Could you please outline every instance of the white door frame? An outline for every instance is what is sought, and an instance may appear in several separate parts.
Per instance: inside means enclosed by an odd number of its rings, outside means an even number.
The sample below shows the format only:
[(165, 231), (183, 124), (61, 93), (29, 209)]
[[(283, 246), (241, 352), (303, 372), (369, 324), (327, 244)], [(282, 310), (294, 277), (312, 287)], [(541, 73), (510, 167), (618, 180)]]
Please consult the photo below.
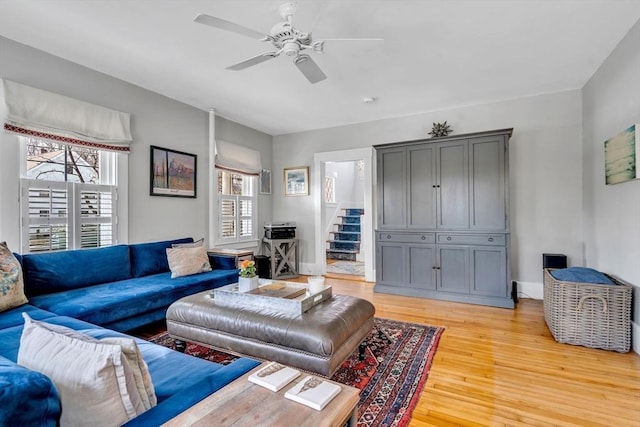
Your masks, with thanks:
[(313, 185), (315, 220), (315, 232), (316, 274), (326, 274), (326, 241), (323, 226), (323, 217), (325, 213), (323, 184), (325, 177), (325, 166), (326, 162), (364, 161), (364, 206), (365, 214), (363, 219), (361, 239), (364, 250), (365, 280), (371, 282), (375, 281), (373, 241), (373, 147), (366, 148), (314, 153), (314, 162)]

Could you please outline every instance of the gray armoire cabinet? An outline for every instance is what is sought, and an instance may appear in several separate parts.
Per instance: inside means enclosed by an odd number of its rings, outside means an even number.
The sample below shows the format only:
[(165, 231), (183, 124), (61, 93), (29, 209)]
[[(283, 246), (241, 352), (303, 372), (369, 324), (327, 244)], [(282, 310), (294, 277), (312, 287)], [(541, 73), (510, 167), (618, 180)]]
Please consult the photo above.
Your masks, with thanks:
[(375, 146), (377, 159), (376, 285), (374, 291), (512, 308), (514, 304), (511, 298), (509, 270), (508, 142), (513, 129), (491, 131)]

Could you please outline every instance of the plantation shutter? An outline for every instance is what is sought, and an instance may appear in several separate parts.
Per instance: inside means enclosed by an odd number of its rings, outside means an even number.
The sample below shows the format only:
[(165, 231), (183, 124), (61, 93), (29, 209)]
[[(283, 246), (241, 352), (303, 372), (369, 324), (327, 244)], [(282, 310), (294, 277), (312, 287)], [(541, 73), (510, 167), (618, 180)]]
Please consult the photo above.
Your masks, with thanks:
[(80, 214), (78, 223), (75, 230), (75, 247), (84, 248), (92, 248), (112, 245), (115, 240), (116, 196), (116, 190), (114, 186), (105, 185), (83, 184), (75, 184), (76, 190), (76, 199), (79, 203)]
[(28, 252), (36, 252), (56, 250), (66, 250), (69, 246), (69, 235), (71, 228), (69, 213), (72, 209), (70, 194), (71, 183), (63, 182), (55, 182), (21, 179), (21, 195), (22, 227), (27, 229), (22, 233), (22, 248), (28, 248)]
[(72, 248), (93, 248), (115, 244), (117, 232), (117, 191), (115, 186), (65, 182), (46, 181), (29, 179), (21, 179), (21, 192), (22, 246), (29, 252), (36, 252), (62, 250)]

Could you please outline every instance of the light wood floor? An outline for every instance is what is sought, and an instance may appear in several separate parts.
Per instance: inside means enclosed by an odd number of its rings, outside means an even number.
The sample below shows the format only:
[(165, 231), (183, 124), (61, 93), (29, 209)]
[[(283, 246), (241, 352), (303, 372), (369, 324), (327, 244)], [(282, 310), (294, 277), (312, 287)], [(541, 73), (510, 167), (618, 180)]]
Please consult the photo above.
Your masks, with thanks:
[(377, 317), (445, 327), (426, 385), (412, 419), (410, 426), (640, 426), (640, 356), (632, 352), (625, 354), (556, 343), (544, 323), (542, 301), (523, 299), (514, 310), (374, 293), (372, 283), (327, 278), (326, 283), (332, 285), (334, 293), (348, 294), (367, 299), (375, 305)]

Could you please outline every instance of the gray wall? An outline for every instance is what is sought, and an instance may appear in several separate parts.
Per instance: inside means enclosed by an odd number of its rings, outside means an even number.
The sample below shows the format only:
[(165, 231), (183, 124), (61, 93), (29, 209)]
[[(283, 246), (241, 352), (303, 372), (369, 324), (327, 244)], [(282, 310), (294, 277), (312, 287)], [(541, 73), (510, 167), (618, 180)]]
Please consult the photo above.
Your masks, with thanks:
[(632, 342), (635, 352), (640, 353), (640, 189), (640, 179), (614, 185), (605, 186), (604, 167), (604, 141), (633, 125), (637, 124), (636, 137), (640, 129), (640, 22), (638, 22), (625, 37), (583, 88), (583, 141), (584, 225), (585, 254), (587, 265), (615, 275), (635, 285), (633, 336)]
[[(282, 174), (283, 167), (313, 165), (313, 153), (371, 146), (376, 144), (427, 138), (433, 122), (448, 121), (456, 134), (514, 127), (514, 133), (510, 143), (510, 191), (512, 250), (512, 278), (520, 283), (524, 296), (542, 298), (542, 252), (566, 253), (573, 265), (583, 265), (582, 226), (582, 184), (581, 95), (579, 90), (564, 92), (416, 115), (346, 126), (278, 136), (274, 137), (274, 175)], [(313, 264), (315, 258), (313, 197), (284, 197), (281, 182), (276, 181), (274, 187), (274, 218), (297, 221), (301, 248), (301, 263)]]
[[(128, 228), (128, 242), (138, 242), (189, 236), (196, 238), (208, 236), (208, 185), (210, 164), (208, 142), (208, 113), (79, 65), (4, 38), (0, 37), (0, 77), (131, 114), (133, 139), (128, 162), (128, 184), (125, 188), (125, 200), (128, 204), (128, 218), (123, 218), (119, 226)], [(196, 199), (157, 197), (149, 196), (149, 145), (155, 145), (196, 154), (198, 158), (197, 189), (198, 195)], [(17, 191), (18, 187), (17, 149), (12, 137), (1, 131), (0, 136), (0, 240), (7, 240), (13, 249), (18, 247), (19, 232)], [(271, 169), (272, 138), (268, 135), (227, 120), (220, 118), (216, 121), (216, 133), (228, 141), (258, 149), (263, 153), (263, 167)], [(261, 197), (259, 218), (264, 221), (271, 216), (271, 202)]]

